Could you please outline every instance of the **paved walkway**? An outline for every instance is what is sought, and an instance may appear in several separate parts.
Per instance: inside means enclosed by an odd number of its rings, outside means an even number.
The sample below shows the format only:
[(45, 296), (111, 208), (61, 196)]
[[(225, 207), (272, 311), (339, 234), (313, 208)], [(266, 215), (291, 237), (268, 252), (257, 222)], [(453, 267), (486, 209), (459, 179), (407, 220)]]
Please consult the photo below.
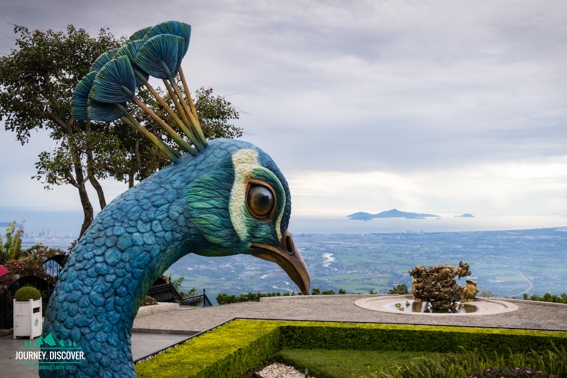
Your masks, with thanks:
[(188, 312), (180, 311), (149, 315), (137, 318), (134, 323), (134, 328), (160, 330), (193, 331), (204, 331), (219, 325), (234, 318), (282, 319), (287, 320), (307, 320), (380, 323), (465, 326), (480, 327), (567, 331), (567, 305), (542, 302), (504, 299), (515, 304), (519, 307), (517, 311), (494, 315), (456, 316), (411, 315), (407, 313), (391, 313), (379, 312), (361, 308), (353, 304), (358, 299), (372, 296), (366, 295), (333, 295), (331, 296), (310, 296), (261, 298), (261, 302), (251, 302), (202, 308)]
[[(508, 300), (520, 307), (517, 311), (495, 315), (465, 316), (442, 316), (412, 315), (405, 313), (385, 313), (360, 308), (354, 305), (355, 300), (372, 296), (366, 295), (336, 295), (334, 296), (311, 296), (262, 298), (261, 302), (252, 302), (202, 308), (192, 308), (143, 316), (136, 318), (132, 338), (134, 360), (141, 358), (178, 343), (196, 333), (208, 330), (234, 318), (242, 318), (360, 322), (403, 324), (444, 325), (539, 330), (562, 331), (567, 332), (567, 305), (532, 301)], [(25, 338), (14, 340), (12, 336), (0, 337), (0, 377), (37, 377), (37, 370), (30, 370), (25, 366), (19, 364), (15, 359), (16, 352), (23, 346)]]
[[(38, 377), (37, 367), (29, 367), (21, 364), (15, 359), (17, 350), (24, 346), (24, 342), (30, 339), (20, 338), (14, 340), (12, 335), (8, 336), (0, 337), (0, 377), (34, 378)], [(155, 353), (160, 350), (167, 348), (191, 337), (185, 334), (181, 335), (177, 334), (168, 334), (132, 333), (132, 345), (133, 359), (136, 360)]]

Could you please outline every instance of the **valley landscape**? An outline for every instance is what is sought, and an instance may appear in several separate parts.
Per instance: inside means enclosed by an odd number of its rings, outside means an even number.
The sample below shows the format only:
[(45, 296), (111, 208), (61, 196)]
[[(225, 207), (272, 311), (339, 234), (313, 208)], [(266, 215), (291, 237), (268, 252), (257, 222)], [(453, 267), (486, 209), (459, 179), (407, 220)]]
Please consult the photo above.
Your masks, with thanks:
[[(405, 284), (411, 287), (411, 279), (407, 271), (420, 264), (427, 267), (441, 264), (457, 266), (460, 261), (469, 262), (472, 274), (471, 279), (478, 281), (479, 290), (489, 291), (500, 297), (520, 297), (524, 294), (560, 294), (567, 291), (567, 227), (538, 229), (495, 231), (410, 233), (320, 234), (296, 234), (293, 239), (301, 252), (312, 278), (311, 287), (323, 291), (344, 289), (348, 293), (367, 293), (371, 290), (384, 294), (396, 284)], [(194, 287), (200, 291), (204, 288), (212, 301), (218, 293), (235, 294), (254, 292), (290, 292), (298, 290), (281, 269), (275, 265), (250, 256), (207, 258), (194, 255), (186, 255), (167, 270), (174, 277), (185, 276), (182, 288), (185, 292)], [(464, 285), (464, 278), (457, 283)]]

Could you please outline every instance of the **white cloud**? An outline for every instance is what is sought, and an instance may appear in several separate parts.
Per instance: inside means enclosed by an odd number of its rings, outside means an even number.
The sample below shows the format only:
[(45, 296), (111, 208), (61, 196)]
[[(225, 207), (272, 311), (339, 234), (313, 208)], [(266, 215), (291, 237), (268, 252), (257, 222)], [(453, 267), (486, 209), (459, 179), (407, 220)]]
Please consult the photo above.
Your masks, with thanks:
[(295, 215), (342, 216), (358, 211), (365, 211), (374, 213), (395, 208), (407, 211), (441, 213), (454, 215), (466, 212), (477, 213), (510, 214), (550, 214), (567, 207), (567, 159), (563, 158), (558, 160), (533, 164), (473, 165), (458, 169), (429, 171), (403, 175), (398, 173), (380, 171), (360, 172), (343, 172), (299, 171), (288, 176), (293, 203), (293, 211)]
[[(172, 1), (157, 8), (153, 2), (53, 1), (48, 6), (29, 0), (4, 0), (0, 5), (0, 52), (7, 53), (13, 45), (12, 23), (33, 28), (62, 30), (69, 22), (95, 33), (100, 27), (109, 26), (115, 35), (127, 35), (142, 27), (172, 18), (193, 24), (192, 41), (183, 65), (191, 87), (212, 86), (216, 93), (225, 95), (244, 112), (237, 124), (245, 129), (244, 139), (256, 144), (273, 157), (291, 183), (295, 213), (344, 214), (360, 210), (379, 211), (394, 207), (415, 211), (450, 211), (549, 212), (566, 207), (565, 150), (567, 143), (566, 64), (567, 3), (563, 1), (442, 1), (424, 2), (400, 1), (288, 1), (284, 2), (206, 1)], [(23, 152), (16, 142), (5, 142), (1, 133), (0, 161), (19, 165), (17, 169), (2, 164), (0, 198), (12, 198), (16, 203), (65, 205), (73, 190), (48, 193), (26, 178), (34, 174), (33, 164), (43, 145), (35, 144)], [(62, 199), (49, 200), (54, 193)], [(18, 153), (23, 158), (13, 163)]]

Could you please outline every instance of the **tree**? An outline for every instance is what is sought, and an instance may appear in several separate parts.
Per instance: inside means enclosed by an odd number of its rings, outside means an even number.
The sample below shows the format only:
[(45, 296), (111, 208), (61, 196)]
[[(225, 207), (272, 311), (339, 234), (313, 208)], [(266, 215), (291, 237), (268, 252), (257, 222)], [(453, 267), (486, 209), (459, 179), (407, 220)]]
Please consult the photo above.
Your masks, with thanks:
[[(52, 138), (57, 141), (57, 148), (53, 152), (42, 151), (36, 164), (37, 172), (34, 178), (43, 179), (47, 190), (52, 185), (69, 184), (77, 188), (84, 214), (84, 219), (81, 231), (81, 235), (93, 220), (93, 207), (87, 193), (86, 184), (89, 180), (97, 192), (101, 208), (106, 205), (103, 190), (98, 180), (106, 176), (106, 172), (96, 170), (96, 164), (104, 164), (112, 167), (115, 154), (109, 153), (116, 141), (113, 137), (105, 139), (109, 125), (103, 123), (77, 122), (71, 117), (71, 99), (74, 86), (89, 70), (92, 62), (103, 52), (120, 44), (107, 29), (101, 29), (97, 37), (91, 37), (85, 30), (69, 25), (66, 33), (49, 30), (45, 32), (32, 31), (22, 26), (14, 26), (14, 32), (20, 36), (16, 40), (17, 50), (13, 49), (10, 54), (0, 58), (0, 120), (4, 119), (6, 129), (16, 133), (18, 141), (25, 145), (29, 140), (31, 130), (42, 128), (49, 130)], [(104, 157), (110, 157), (111, 161), (104, 161)]]
[[(37, 174), (32, 177), (43, 182), (46, 189), (50, 189), (53, 185), (71, 185), (77, 188), (84, 215), (80, 236), (93, 221), (93, 207), (85, 186), (89, 181), (96, 191), (100, 209), (106, 207), (106, 200), (100, 180), (110, 177), (128, 183), (131, 188), (137, 180), (144, 179), (160, 168), (170, 163), (157, 148), (139, 133), (120, 121), (111, 123), (74, 120), (71, 114), (71, 100), (74, 88), (80, 79), (89, 72), (90, 67), (99, 55), (124, 43), (126, 38), (117, 38), (107, 29), (101, 29), (96, 37), (91, 37), (85, 30), (69, 25), (66, 32), (30, 30), (22, 26), (14, 26), (17, 48), (0, 58), (0, 120), (4, 119), (6, 129), (16, 133), (17, 140), (24, 144), (29, 141), (31, 129), (47, 129), (57, 144), (55, 150), (41, 152), (36, 166)], [(227, 137), (232, 138), (242, 136), (241, 130), (227, 122), (240, 116), (234, 107), (220, 96), (214, 97), (211, 89), (201, 89), (196, 92), (196, 107), (207, 138)], [(162, 133), (153, 120), (139, 110), (132, 110), (136, 118), (159, 137)], [(159, 115), (164, 113), (147, 90), (142, 89), (137, 94)]]
[(398, 284), (388, 291), (388, 294), (398, 294), (400, 295), (409, 294), (409, 290), (406, 284)]
[(6, 231), (5, 242), (0, 235), (0, 264), (4, 264), (6, 262), (10, 260), (17, 260), (27, 255), (27, 252), (22, 250), (21, 246), (22, 240), (23, 228), (20, 226), (16, 231), (16, 222), (14, 221), (9, 224), (9, 225)]

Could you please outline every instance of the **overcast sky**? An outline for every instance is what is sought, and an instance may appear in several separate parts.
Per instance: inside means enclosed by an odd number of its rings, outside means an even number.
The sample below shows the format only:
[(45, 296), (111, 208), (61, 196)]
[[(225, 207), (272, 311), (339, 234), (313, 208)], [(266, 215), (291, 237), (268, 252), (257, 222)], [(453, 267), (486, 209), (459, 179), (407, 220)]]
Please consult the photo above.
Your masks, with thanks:
[[(116, 36), (129, 35), (140, 28), (173, 19), (192, 24), (191, 44), (183, 65), (191, 87), (213, 87), (216, 94), (224, 95), (242, 111), (238, 126), (245, 128), (243, 139), (256, 144), (270, 154), (290, 181), (294, 215), (343, 216), (358, 211), (377, 212), (394, 208), (409, 211), (449, 214), (476, 213), (550, 215), (554, 213), (567, 214), (567, 1), (238, 1), (57, 1), (1, 0), (0, 5), (0, 53), (8, 53), (14, 44), (13, 23), (41, 30), (62, 30), (71, 23), (94, 34), (102, 27), (109, 27)], [(81, 210), (75, 188), (60, 188), (46, 193), (41, 183), (30, 180), (38, 154), (52, 145), (46, 135), (32, 135), (31, 143), (23, 147), (1, 125), (0, 138), (0, 207), (40, 208), (48, 210)], [(104, 182), (108, 196), (112, 198), (127, 188), (123, 184)]]

